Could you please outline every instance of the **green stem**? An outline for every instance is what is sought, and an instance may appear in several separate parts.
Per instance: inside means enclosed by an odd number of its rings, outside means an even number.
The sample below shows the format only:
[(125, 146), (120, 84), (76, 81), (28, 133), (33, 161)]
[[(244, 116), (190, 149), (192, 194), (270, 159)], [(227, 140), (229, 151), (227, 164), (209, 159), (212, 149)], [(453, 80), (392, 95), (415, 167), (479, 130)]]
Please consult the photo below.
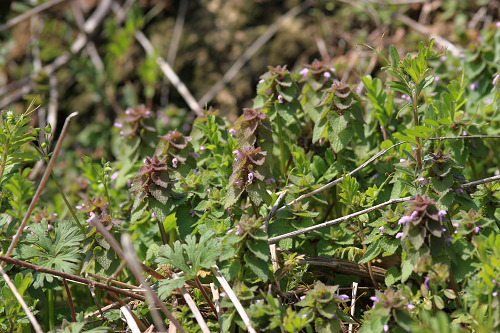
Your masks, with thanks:
[(53, 289), (49, 288), (48, 290), (47, 288), (47, 299), (49, 326), (49, 330), (52, 330), (55, 324), (55, 311), (54, 307), (55, 307), (54, 297), (54, 293)]
[(93, 169), (94, 170), (101, 181), (104, 187), (105, 194), (108, 202), (109, 208), (109, 215), (112, 219), (113, 217), (113, 211), (110, 198), (107, 187), (107, 183), (106, 182), (102, 177), (95, 167), (91, 161), (90, 163)]
[[(418, 109), (417, 100), (418, 96), (416, 94), (416, 90), (413, 95), (413, 108), (414, 122), (414, 126), (418, 126), (419, 125), (418, 114)], [(422, 170), (422, 162), (421, 153), (420, 138), (416, 136), (417, 146), (416, 156), (417, 162), (417, 167), (419, 171)]]
[(84, 236), (86, 233), (85, 229), (78, 219), (76, 215), (76, 213), (73, 208), (70, 204), (61, 187), (57, 180), (55, 175), (53, 171), (51, 171), (51, 175), (61, 196), (63, 200), (67, 206), (70, 212), (70, 213), (76, 222), (81, 231)]
[(277, 120), (278, 132), (280, 151), (280, 168), (283, 179), (285, 179), (285, 165), (286, 161), (285, 154), (285, 150), (283, 140), (284, 140), (283, 135), (283, 131), (282, 127), (281, 118), (278, 114), (276, 118)]

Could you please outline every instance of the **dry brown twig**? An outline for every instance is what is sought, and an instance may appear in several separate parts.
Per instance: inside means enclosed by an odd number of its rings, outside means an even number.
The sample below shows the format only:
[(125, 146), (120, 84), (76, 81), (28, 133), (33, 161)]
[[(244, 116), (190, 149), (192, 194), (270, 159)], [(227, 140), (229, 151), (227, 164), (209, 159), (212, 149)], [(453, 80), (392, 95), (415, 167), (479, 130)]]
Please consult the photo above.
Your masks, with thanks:
[(7, 23), (0, 25), (0, 32), (1, 32), (10, 28), (29, 18), (42, 12), (52, 7), (68, 0), (51, 0), (27, 11), (20, 15), (8, 21)]

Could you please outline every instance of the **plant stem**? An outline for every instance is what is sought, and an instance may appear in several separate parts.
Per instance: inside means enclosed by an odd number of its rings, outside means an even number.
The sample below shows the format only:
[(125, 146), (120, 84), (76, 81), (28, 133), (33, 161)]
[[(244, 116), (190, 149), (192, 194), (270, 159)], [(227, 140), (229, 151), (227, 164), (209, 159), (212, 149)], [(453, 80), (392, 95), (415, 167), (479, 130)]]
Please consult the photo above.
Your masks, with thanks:
[(67, 295), (70, 308), (73, 322), (75, 322), (77, 321), (72, 298), (69, 288), (69, 287), (65, 278), (63, 278), (63, 283), (66, 290)]
[(277, 121), (278, 131), (279, 142), (280, 150), (280, 168), (282, 177), (285, 179), (285, 165), (286, 161), (285, 154), (285, 150), (283, 140), (284, 140), (283, 135), (283, 131), (282, 127), (281, 118), (278, 114), (276, 117)]
[(113, 209), (112, 209), (110, 197), (108, 192), (107, 185), (106, 181), (102, 177), (95, 167), (91, 161), (90, 163), (93, 169), (94, 170), (101, 181), (104, 187), (105, 194), (108, 202), (109, 208), (109, 215), (112, 219), (113, 217)]
[(47, 296), (48, 316), (49, 326), (49, 330), (52, 330), (54, 326), (55, 322), (55, 311), (54, 306), (55, 306), (53, 289), (49, 288), (48, 290), (47, 288)]
[(61, 196), (63, 200), (67, 206), (70, 212), (70, 213), (80, 229), (83, 235), (87, 234), (86, 233), (85, 229), (78, 219), (75, 212), (73, 208), (70, 204), (55, 176), (54, 172), (51, 169), (51, 175)]
[[(414, 126), (419, 126), (418, 113), (418, 107), (417, 100), (418, 96), (416, 94), (416, 90), (413, 95), (413, 108), (414, 122)], [(420, 138), (416, 136), (417, 146), (416, 155), (417, 165), (417, 169), (420, 170), (422, 169), (422, 162), (421, 153)]]

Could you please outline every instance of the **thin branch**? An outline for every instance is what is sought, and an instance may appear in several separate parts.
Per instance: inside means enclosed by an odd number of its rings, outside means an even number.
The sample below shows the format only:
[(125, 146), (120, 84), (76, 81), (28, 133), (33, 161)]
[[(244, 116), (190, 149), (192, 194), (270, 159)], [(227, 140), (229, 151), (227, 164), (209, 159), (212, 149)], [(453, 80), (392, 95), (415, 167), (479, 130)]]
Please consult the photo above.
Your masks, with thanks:
[(135, 37), (144, 49), (148, 56), (152, 57), (156, 57), (155, 61), (159, 66), (162, 71), (186, 102), (193, 112), (195, 112), (198, 116), (202, 115), (202, 109), (198, 105), (195, 99), (187, 88), (170, 66), (161, 56), (157, 56), (153, 46), (147, 38), (142, 31), (137, 30), (135, 33)]
[(140, 265), (136, 258), (134, 248), (129, 234), (122, 234), (121, 238), (125, 251), (122, 251), (118, 243), (105, 227), (98, 221), (95, 222), (98, 230), (110, 244), (117, 253), (122, 252), (124, 256), (122, 258), (145, 290), (146, 290), (147, 300), (149, 304), (150, 311), (157, 330), (164, 332), (167, 331), (157, 309), (154, 305), (158, 306), (167, 317), (176, 327), (181, 332), (185, 332), (181, 325), (173, 315), (166, 307), (144, 278), (142, 274), (141, 266)]
[(213, 265), (211, 269), (214, 275), (224, 289), (224, 290), (234, 305), (238, 313), (246, 326), (247, 330), (251, 333), (256, 333), (256, 331), (251, 324), (250, 320), (242, 305), (227, 281), (222, 274), (219, 269), (217, 265)]
[(299, 235), (304, 234), (308, 232), (326, 227), (341, 223), (358, 216), (374, 211), (391, 204), (409, 201), (415, 198), (414, 196), (392, 199), (383, 203), (379, 204), (363, 210), (332, 220), (316, 225), (274, 237), (268, 239), (268, 243), (274, 243), (284, 239), (290, 238)]
[(7, 23), (0, 25), (0, 32), (1, 32), (14, 26), (23, 21), (48, 9), (49, 8), (66, 1), (68, 0), (53, 0), (31, 9), (16, 17), (8, 21)]
[[(200, 326), (202, 332), (206, 333), (210, 333), (210, 331), (205, 321), (198, 308), (194, 302), (191, 296), (188, 292), (186, 288), (184, 286), (180, 288), (179, 289), (183, 297), (191, 311), (194, 315), (196, 320)], [(173, 273), (173, 278), (175, 279), (179, 278), (178, 274)]]
[(216, 318), (218, 319), (218, 314), (215, 306), (210, 298), (206, 292), (205, 289), (199, 280), (198, 277), (195, 277), (195, 281), (197, 286), (201, 292), (203, 296), (207, 302), (209, 306), (212, 310)]
[(269, 224), (271, 217), (273, 217), (276, 213), (281, 202), (284, 197), (288, 192), (288, 190), (283, 190), (285, 191), (282, 191), (271, 210), (267, 216), (265, 222), (265, 226), (264, 230), (267, 234), (268, 232)]
[[(102, 308), (102, 311), (105, 312), (109, 310), (114, 309), (121, 307), (122, 303), (120, 302), (125, 302), (129, 302), (131, 299), (131, 297), (127, 297), (123, 300), (121, 300), (113, 303)], [(84, 316), (84, 320), (86, 320), (91, 317), (95, 316), (100, 313), (98, 312), (100, 311), (95, 311), (92, 313), (87, 314)]]
[(498, 176), (495, 176), (479, 180), (467, 183), (461, 184), (462, 187), (470, 187), (479, 185), (483, 184), (500, 180), (500, 175), (496, 175)]
[(130, 309), (127, 305), (125, 305), (121, 307), (120, 310), (124, 315), (126, 321), (128, 325), (132, 332), (133, 333), (141, 333), (141, 331), (138, 326)]
[[(112, 2), (111, 0), (102, 0), (96, 9), (85, 23), (83, 29), (86, 33), (79, 33), (76, 39), (70, 47), (70, 52), (65, 52), (58, 57), (51, 63), (43, 68), (41, 70), (49, 76), (56, 71), (70, 60), (72, 55), (79, 53), (88, 42), (88, 35), (92, 34), (106, 16)], [(33, 77), (27, 77), (1, 88), (0, 89), (0, 95), (3, 95), (11, 91), (18, 89), (16, 92), (5, 98), (0, 101), (0, 109), (10, 104), (19, 99), (23, 96), (31, 92), (34, 87), (33, 82)]]
[(311, 1), (305, 1), (300, 5), (292, 8), (286, 13), (276, 22), (270, 26), (264, 34), (260, 36), (230, 68), (219, 81), (202, 97), (198, 103), (199, 107), (203, 108), (207, 104), (222, 90), (224, 86), (228, 83), (239, 73), (241, 69), (255, 54), (258, 50), (274, 36), (287, 20), (292, 18), (311, 6)]
[(43, 331), (40, 325), (37, 320), (33, 314), (30, 310), (23, 298), (19, 293), (19, 292), (16, 287), (2, 267), (0, 267), (0, 272), (2, 276), (6, 282), (8, 286), (18, 301), (21, 305), (21, 306), (28, 317), (32, 325), (36, 332), (37, 333), (43, 333)]
[(438, 35), (433, 34), (429, 29), (421, 24), (405, 15), (396, 12), (394, 14), (394, 18), (402, 22), (413, 29), (422, 34), (430, 37), (435, 39), (435, 43), (449, 50), (454, 56), (458, 56), (461, 51), (453, 44), (449, 41), (442, 37)]
[[(53, 154), (50, 160), (42, 178), (35, 194), (33, 197), (22, 222), (14, 238), (7, 251), (6, 255), (8, 258), (11, 254), (20, 238), (24, 228), (26, 225), (30, 217), (32, 212), (40, 197), (44, 187), (50, 175), (56, 159), (58, 155), (61, 148), (62, 144), (70, 123), (71, 119), (79, 113), (75, 112), (67, 117)], [(5, 267), (5, 262), (2, 262), (1, 267)]]
[[(147, 330), (147, 328), (145, 324), (132, 312), (131, 311), (131, 316), (132, 316), (134, 320), (137, 324), (141, 331), (143, 331)], [(122, 307), (128, 307), (128, 305), (115, 294), (113, 292), (109, 292), (109, 296), (110, 294), (121, 306)]]
[(500, 138), (500, 135), (467, 135), (469, 136), (464, 136), (448, 137), (444, 137), (428, 138), (428, 140), (446, 140), (461, 139), (465, 139), (484, 138), (496, 138), (496, 139)]
[[(306, 198), (314, 195), (325, 190), (334, 186), (342, 181), (345, 177), (341, 177), (321, 187), (306, 194), (300, 196), (286, 205), (277, 210), (276, 213), (301, 201)], [(347, 174), (347, 175), (351, 176), (368, 165), (376, 159), (390, 150), (395, 147), (408, 142), (404, 141), (393, 145), (381, 151), (372, 157), (355, 169)], [(271, 218), (275, 215), (271, 215), (270, 218)]]
[(46, 268), (27, 262), (8, 257), (0, 254), (0, 261), (18, 266), (27, 268), (35, 271), (52, 275), (64, 278), (67, 280), (86, 285), (93, 285), (93, 287), (110, 291), (142, 301), (144, 301), (145, 297), (141, 295), (128, 291), (113, 286), (109, 286), (105, 284), (90, 280), (80, 276), (68, 273), (58, 271)]
[[(106, 320), (105, 316), (104, 318), (104, 313), (103, 313), (100, 305), (96, 296), (94, 289), (92, 285), (89, 285), (89, 289), (92, 297), (96, 306), (99, 311), (101, 318), (101, 319)], [(87, 272), (86, 277), (88, 280), (88, 274)]]
[(76, 322), (76, 316), (73, 302), (69, 287), (67, 282), (65, 278), (62, 279), (67, 295), (69, 304), (73, 322)]

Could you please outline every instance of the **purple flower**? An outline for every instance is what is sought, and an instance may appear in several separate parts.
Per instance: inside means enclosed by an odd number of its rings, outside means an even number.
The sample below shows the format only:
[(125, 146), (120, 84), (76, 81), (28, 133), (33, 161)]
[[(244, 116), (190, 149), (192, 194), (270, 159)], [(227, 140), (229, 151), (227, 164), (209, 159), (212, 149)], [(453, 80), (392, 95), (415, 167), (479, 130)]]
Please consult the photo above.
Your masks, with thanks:
[(446, 60), (446, 56), (444, 55), (440, 57), (440, 60), (444, 62)]
[(463, 189), (456, 189), (455, 191), (457, 195), (463, 194), (464, 190), (463, 192)]
[(117, 179), (118, 175), (118, 172), (114, 172), (110, 177), (111, 180), (113, 180)]
[(470, 88), (473, 92), (477, 87), (477, 82), (472, 83), (470, 86)]
[(438, 212), (438, 216), (441, 220), (442, 219), (446, 216), (447, 212), (444, 210), (439, 210)]
[(299, 72), (300, 76), (301, 74), (303, 79), (307, 79), (309, 71), (309, 69), (307, 68), (305, 68), (303, 69)]
[(441, 79), (440, 78), (439, 76), (435, 76), (434, 79), (435, 82), (437, 82)]
[(318, 144), (322, 144), (325, 140), (325, 138), (323, 137), (321, 138), (320, 138), (318, 142), (320, 143)]
[(264, 82), (264, 79), (261, 79), (261, 81), (260, 79), (258, 83), (260, 84)]
[(373, 303), (372, 307), (376, 307), (374, 306), (380, 301), (378, 297), (376, 296), (371, 296), (370, 299), (371, 301), (372, 299)]
[(464, 129), (462, 132), (463, 137), (464, 136), (468, 135), (467, 134), (467, 133)]
[(402, 163), (406, 161), (405, 159), (400, 159), (400, 161), (398, 162)]
[(236, 154), (236, 158), (237, 160), (241, 160), (244, 159), (244, 155), (238, 150), (233, 151), (233, 154)]
[(278, 100), (280, 104), (283, 104), (284, 100), (283, 96), (280, 94), (278, 96)]
[(494, 297), (498, 296), (498, 291), (497, 293), (496, 291), (492, 293), (493, 298)]
[(475, 229), (474, 228), (476, 234), (479, 234), (479, 230), (480, 230), (478, 226), (476, 226)]
[(172, 160), (172, 164), (173, 168), (177, 168), (178, 160), (175, 156)]
[(82, 208), (82, 205), (77, 205), (75, 208), (79, 210), (83, 209)]
[(334, 297), (334, 298), (343, 302), (345, 302), (349, 300), (349, 296), (345, 294), (340, 295)]
[(238, 235), (243, 233), (243, 230), (241, 226), (240, 225), (236, 225), (235, 227), (236, 231), (235, 230), (235, 235)]
[(459, 226), (459, 223), (453, 223), (452, 225), (456, 228), (460, 227)]
[(97, 217), (96, 216), (94, 212), (90, 212), (89, 217), (90, 218), (86, 219), (86, 222), (89, 223), (95, 218), (93, 217)]
[(428, 184), (429, 182), (429, 180), (428, 179), (424, 177), (421, 177), (417, 180), (421, 183), (420, 184), (422, 187)]
[(48, 224), (47, 227), (48, 230), (50, 231), (52, 228), (50, 224)]
[(424, 281), (424, 285), (428, 290), (432, 290), (431, 289), (428, 284), (428, 283), (430, 279), (430, 277), (427, 277)]
[(332, 67), (331, 69), (330, 67), (330, 71), (333, 73), (336, 72), (336, 69)]
[(243, 185), (242, 181), (240, 180), (236, 180), (234, 184), (236, 188), (241, 188)]
[(195, 158), (199, 158), (200, 156), (198, 153), (194, 152), (190, 152), (189, 155)]
[(416, 307), (412, 304), (409, 304), (405, 307), (409, 310), (411, 310), (415, 308)]
[(191, 212), (191, 216), (194, 217), (195, 216), (195, 212), (193, 208), (191, 208), (189, 212), (190, 214)]
[(389, 330), (389, 325), (388, 324), (384, 324), (383, 329), (384, 332), (388, 332)]
[(404, 216), (399, 219), (398, 224), (402, 225), (406, 225), (408, 223), (412, 221), (410, 220), (414, 219), (410, 216)]
[(328, 72), (326, 72), (323, 74), (326, 80), (329, 80), (331, 78), (331, 74)]
[(203, 145), (200, 146), (200, 151), (203, 151), (207, 148)]
[(496, 86), (497, 86), (498, 80), (499, 82), (500, 73), (496, 75), (493, 80), (493, 85)]
[(398, 239), (402, 237), (403, 237), (403, 232), (398, 232), (395, 237), (397, 238), (395, 239)]
[(273, 178), (267, 178), (269, 179), (265, 179), (265, 181), (266, 185), (270, 185), (271, 183), (275, 183), (275, 179)]
[(412, 220), (416, 218), (418, 216), (418, 212), (417, 211), (413, 211), (411, 215), (410, 216)]
[(496, 22), (496, 27), (499, 28), (500, 28), (500, 21)]
[(119, 129), (120, 129), (124, 126), (120, 123), (115, 121), (114, 125), (113, 126)]
[(221, 292), (220, 295), (221, 299), (222, 298), (226, 297), (226, 293), (225, 292)]
[(338, 317), (337, 313), (334, 313), (332, 318), (334, 319), (338, 318)]
[(380, 226), (379, 228), (380, 232), (380, 235), (383, 235), (385, 229), (384, 226)]
[(460, 53), (459, 56), (459, 57), (463, 59), (464, 57), (465, 59), (465, 54), (464, 53)]
[(198, 170), (198, 168), (196, 168), (192, 170), (195, 175), (200, 175), (201, 174)]
[(236, 135), (236, 130), (234, 128), (230, 128), (232, 129), (228, 129), (230, 130), (228, 131), (231, 136), (232, 134), (232, 136)]
[(248, 175), (248, 183), (252, 183), (254, 178), (254, 175), (251, 171)]
[(301, 297), (300, 295), (300, 300), (304, 300), (306, 297), (306, 295), (302, 295)]
[(226, 234), (230, 234), (231, 233), (234, 231), (234, 228), (229, 229), (226, 233)]

